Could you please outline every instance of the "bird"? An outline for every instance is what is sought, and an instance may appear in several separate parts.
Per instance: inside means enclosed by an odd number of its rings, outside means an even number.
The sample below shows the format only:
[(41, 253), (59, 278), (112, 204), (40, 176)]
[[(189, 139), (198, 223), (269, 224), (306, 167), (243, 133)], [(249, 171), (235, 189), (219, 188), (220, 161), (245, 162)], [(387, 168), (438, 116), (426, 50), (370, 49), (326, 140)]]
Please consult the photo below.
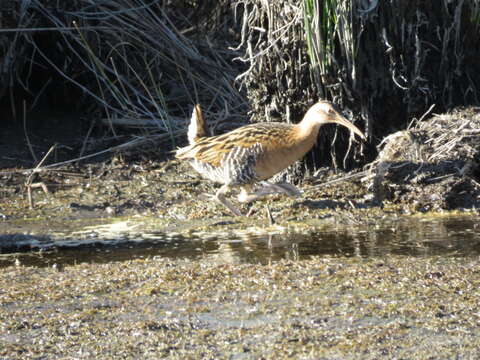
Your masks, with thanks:
[[(310, 107), (299, 124), (292, 124), (276, 122), (258, 123), (242, 126), (224, 134), (215, 136), (209, 136), (204, 118), (199, 104), (195, 105), (188, 130), (189, 145), (180, 148), (175, 151), (175, 158), (187, 161), (201, 175), (207, 179), (222, 185), (214, 195), (204, 195), (209, 199), (213, 200), (225, 206), (234, 216), (242, 216), (241, 212), (227, 199), (227, 195), (235, 188), (240, 187), (240, 192), (236, 200), (242, 203), (248, 203), (269, 194), (276, 193), (284, 193), (290, 196), (297, 196), (301, 193), (295, 186), (287, 183), (271, 183), (267, 180), (303, 157), (316, 143), (317, 137), (321, 126), (330, 123), (338, 124), (347, 128), (362, 139), (366, 140), (365, 136), (357, 127), (342, 116), (333, 103), (325, 100), (321, 100)], [(261, 185), (260, 189), (252, 191), (256, 185)]]

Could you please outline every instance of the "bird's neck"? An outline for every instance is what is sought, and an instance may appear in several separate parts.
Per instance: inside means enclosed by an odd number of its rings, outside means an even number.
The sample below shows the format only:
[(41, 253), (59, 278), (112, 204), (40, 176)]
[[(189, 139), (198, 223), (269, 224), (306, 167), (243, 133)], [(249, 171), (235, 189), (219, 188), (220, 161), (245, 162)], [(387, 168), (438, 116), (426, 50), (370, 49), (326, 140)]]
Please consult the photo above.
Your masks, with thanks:
[(298, 124), (296, 126), (296, 133), (297, 141), (302, 142), (308, 143), (312, 146), (316, 141), (321, 124), (313, 119), (307, 116), (305, 116), (303, 120)]

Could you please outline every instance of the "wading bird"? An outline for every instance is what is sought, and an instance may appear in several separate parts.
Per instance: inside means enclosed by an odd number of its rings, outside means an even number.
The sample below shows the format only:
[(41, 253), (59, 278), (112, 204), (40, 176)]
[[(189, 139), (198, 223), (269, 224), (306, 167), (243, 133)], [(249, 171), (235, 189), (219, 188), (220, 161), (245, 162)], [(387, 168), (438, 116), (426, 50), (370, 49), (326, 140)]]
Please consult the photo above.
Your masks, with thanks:
[[(189, 145), (176, 151), (176, 158), (188, 160), (194, 169), (204, 177), (214, 182), (223, 184), (215, 195), (206, 195), (211, 199), (215, 200), (225, 206), (237, 217), (243, 214), (225, 197), (233, 187), (240, 187), (241, 191), (238, 197), (238, 201), (244, 203), (250, 202), (268, 194), (277, 193), (285, 193), (291, 196), (296, 196), (300, 193), (295, 186), (286, 183), (274, 184), (265, 181), (303, 157), (315, 145), (320, 127), (325, 124), (332, 123), (343, 125), (364, 139), (364, 135), (358, 128), (343, 117), (329, 101), (320, 101), (311, 107), (306, 113), (302, 121), (298, 124), (274, 123), (258, 123), (244, 126), (219, 136), (208, 136), (204, 119), (199, 105), (195, 105), (188, 131)], [(263, 185), (259, 190), (251, 192), (255, 184)]]

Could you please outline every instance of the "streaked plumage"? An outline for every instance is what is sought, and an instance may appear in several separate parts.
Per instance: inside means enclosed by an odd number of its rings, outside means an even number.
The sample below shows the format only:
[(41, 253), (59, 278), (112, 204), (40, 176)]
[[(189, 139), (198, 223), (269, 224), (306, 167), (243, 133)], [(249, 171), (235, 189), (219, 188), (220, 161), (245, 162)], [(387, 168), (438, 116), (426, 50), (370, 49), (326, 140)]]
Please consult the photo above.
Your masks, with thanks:
[(283, 170), (296, 161), (303, 157), (315, 144), (320, 126), (327, 123), (338, 123), (348, 128), (361, 137), (366, 138), (360, 130), (341, 116), (329, 102), (321, 101), (310, 108), (300, 123), (295, 125), (280, 123), (258, 123), (244, 126), (222, 135), (208, 137), (205, 123), (199, 105), (195, 105), (188, 133), (190, 145), (177, 150), (176, 158), (188, 160), (194, 169), (206, 178), (224, 185), (217, 193), (214, 198), (226, 206), (236, 215), (242, 214), (224, 197), (231, 187), (240, 186), (242, 191), (238, 198), (240, 202), (249, 202), (267, 194), (275, 192), (282, 192), (291, 195), (297, 195), (299, 191), (291, 184), (266, 184), (257, 192), (250, 194), (248, 192), (253, 184), (264, 181)]

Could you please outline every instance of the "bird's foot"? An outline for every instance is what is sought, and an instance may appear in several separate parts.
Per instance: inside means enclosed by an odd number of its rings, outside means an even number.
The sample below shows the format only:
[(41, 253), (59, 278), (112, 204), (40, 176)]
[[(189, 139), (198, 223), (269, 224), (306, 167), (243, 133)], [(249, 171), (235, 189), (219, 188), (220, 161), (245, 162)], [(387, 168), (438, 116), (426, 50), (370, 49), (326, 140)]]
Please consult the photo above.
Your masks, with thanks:
[(218, 193), (214, 195), (205, 193), (199, 194), (199, 198), (203, 200), (214, 201), (224, 206), (235, 216), (241, 216), (243, 215), (231, 202), (226, 199), (224, 194), (222, 193), (219, 195)]
[(269, 207), (268, 206), (267, 204), (266, 206), (266, 210), (267, 218), (271, 227), (272, 226), (275, 224), (275, 220), (272, 215)]
[(243, 215), (230, 201), (226, 199), (226, 195), (230, 190), (230, 189), (228, 185), (224, 185), (219, 189), (215, 195), (215, 200), (226, 207), (228, 209), (236, 216), (241, 216)]
[(256, 206), (252, 205), (249, 210), (245, 216), (248, 217), (252, 216), (255, 212), (255, 207)]
[(215, 200), (215, 195), (210, 194), (206, 193), (202, 193), (198, 195), (199, 199), (204, 200), (208, 200), (210, 201)]
[[(267, 220), (269, 221), (269, 225), (272, 226), (276, 223), (274, 218), (271, 213), (270, 209), (268, 205), (265, 205), (266, 215)], [(255, 206), (251, 206), (251, 207), (245, 216), (248, 217), (255, 213)]]
[(225, 199), (223, 201), (219, 199), (218, 198), (218, 202), (225, 206), (234, 216), (243, 216), (242, 212), (235, 207), (232, 203)]

